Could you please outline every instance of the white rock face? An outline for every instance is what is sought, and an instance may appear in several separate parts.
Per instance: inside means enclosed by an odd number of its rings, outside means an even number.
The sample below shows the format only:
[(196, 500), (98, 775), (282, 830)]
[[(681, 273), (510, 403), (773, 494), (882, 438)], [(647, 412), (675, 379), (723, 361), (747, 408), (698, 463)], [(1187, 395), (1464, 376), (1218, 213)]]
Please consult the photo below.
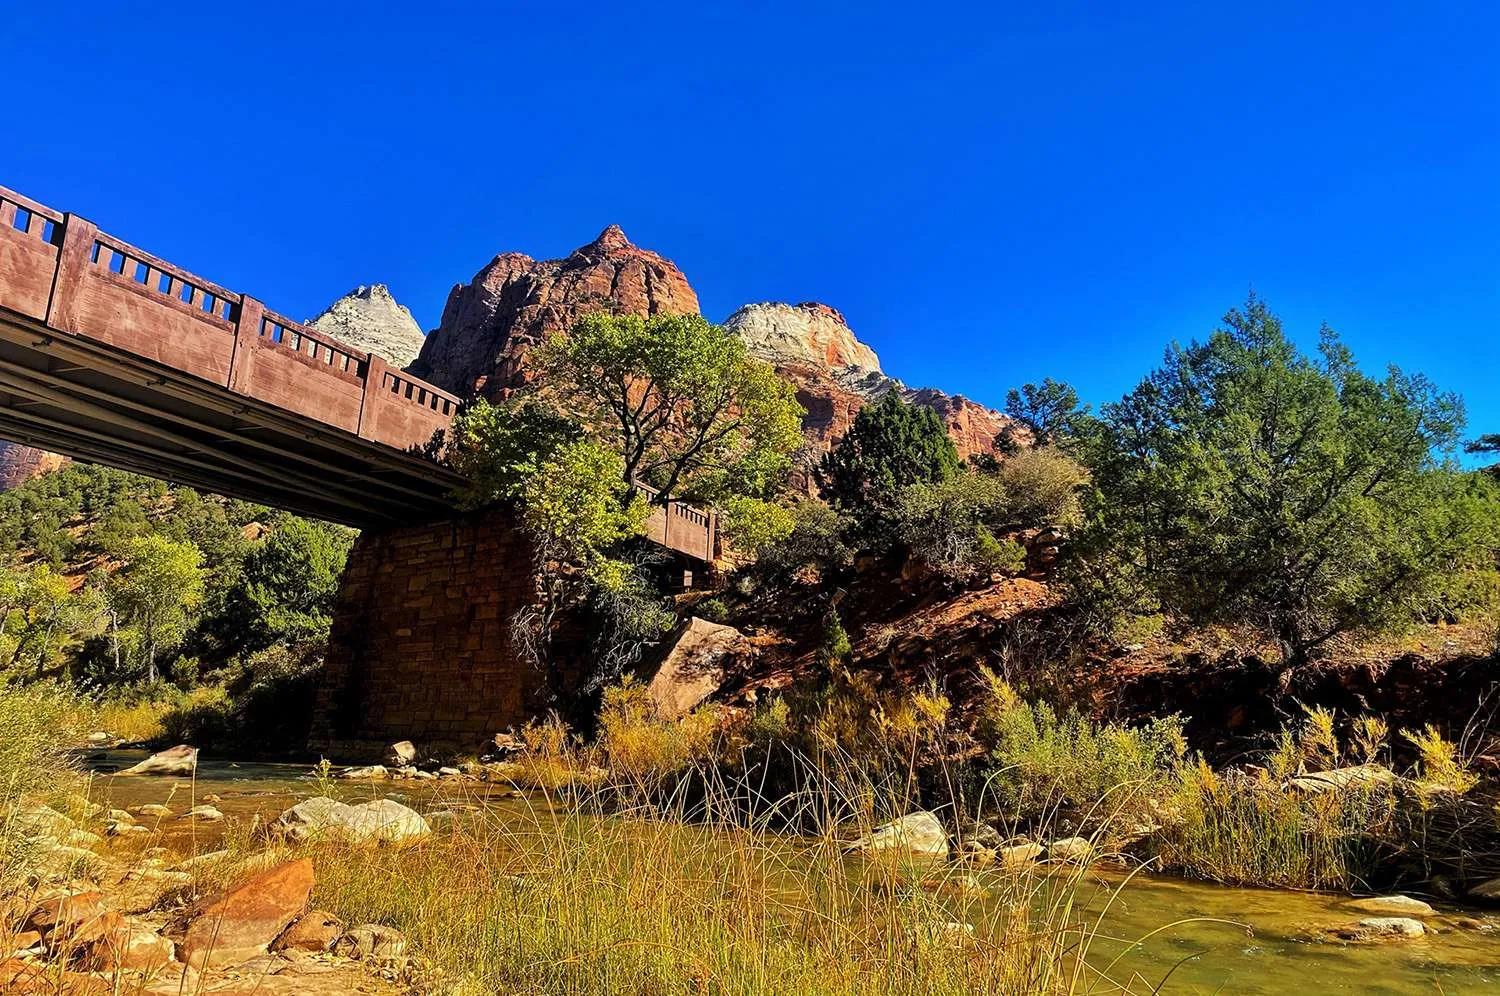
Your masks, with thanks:
[(740, 335), (752, 352), (766, 360), (802, 362), (830, 370), (853, 368), (879, 373), (879, 359), (872, 349), (857, 339), (839, 312), (829, 306), (813, 303), (793, 305), (772, 301), (743, 306), (726, 320), (725, 326)]
[(393, 366), (404, 368), (414, 361), (424, 341), (423, 332), (408, 309), (396, 301), (384, 284), (374, 284), (357, 288), (336, 301), (317, 317), (305, 324), (356, 348), (381, 355)]

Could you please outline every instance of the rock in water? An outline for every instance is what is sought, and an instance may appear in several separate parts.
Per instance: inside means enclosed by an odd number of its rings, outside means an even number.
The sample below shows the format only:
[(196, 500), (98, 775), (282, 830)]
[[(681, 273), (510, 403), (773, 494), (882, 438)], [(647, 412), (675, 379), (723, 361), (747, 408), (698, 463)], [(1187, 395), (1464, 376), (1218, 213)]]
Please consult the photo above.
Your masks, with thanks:
[(187, 777), (192, 775), (196, 768), (198, 749), (187, 745), (180, 745), (155, 754), (119, 773), (123, 775), (157, 775)]
[(526, 363), (527, 353), (554, 333), (568, 329), (581, 315), (601, 309), (642, 316), (698, 313), (699, 302), (681, 271), (669, 260), (633, 245), (618, 226), (610, 225), (595, 240), (559, 260), (538, 261), (518, 252), (501, 253), (480, 270), (469, 283), (455, 286), (449, 296), (438, 328), (423, 343), (420, 356), (408, 367), (412, 374), (461, 396), (479, 393), (494, 400), (534, 378)]
[(269, 944), (306, 911), (314, 881), (313, 865), (308, 859), (302, 859), (277, 866), (255, 876), (233, 889), (193, 911), (179, 946), (179, 959), (200, 971), (205, 967), (238, 963), (265, 952)]
[(417, 749), (409, 739), (392, 744), (387, 753), (386, 764), (399, 768), (412, 765), (417, 757)]
[(1353, 939), (1398, 938), (1420, 937), (1426, 933), (1426, 929), (1420, 921), (1406, 917), (1375, 917), (1361, 920), (1353, 934)]
[(390, 799), (381, 799), (352, 806), (321, 796), (304, 800), (281, 814), (274, 826), (288, 836), (297, 840), (331, 837), (345, 839), (355, 843), (399, 843), (412, 841), (430, 835), (431, 828), (420, 814)]
[(1047, 858), (1052, 861), (1061, 861), (1071, 863), (1084, 864), (1092, 860), (1095, 850), (1093, 844), (1087, 839), (1077, 836), (1054, 841), (1047, 847)]
[(847, 850), (851, 852), (868, 852), (898, 850), (914, 854), (946, 856), (949, 850), (948, 837), (941, 823), (933, 813), (923, 811), (909, 814), (875, 829), (872, 833), (848, 845)]
[(305, 324), (356, 348), (383, 356), (392, 366), (403, 368), (411, 364), (421, 350), (425, 338), (421, 328), (406, 307), (398, 303), (384, 284), (360, 285), (334, 302), (322, 313)]
[(1385, 914), (1404, 917), (1431, 916), (1436, 912), (1432, 906), (1424, 901), (1402, 895), (1393, 895), (1354, 900), (1346, 905), (1351, 909), (1366, 913)]

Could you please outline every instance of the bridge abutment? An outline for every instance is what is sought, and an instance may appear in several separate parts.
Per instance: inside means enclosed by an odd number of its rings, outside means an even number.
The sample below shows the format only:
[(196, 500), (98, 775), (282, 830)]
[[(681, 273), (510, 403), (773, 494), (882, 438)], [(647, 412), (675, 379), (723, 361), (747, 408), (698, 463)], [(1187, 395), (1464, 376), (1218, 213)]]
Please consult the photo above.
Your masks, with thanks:
[(509, 618), (536, 597), (533, 548), (508, 511), (489, 509), (430, 524), (365, 530), (349, 556), (330, 637), (324, 677), (318, 693), (310, 747), (333, 755), (364, 755), (399, 740), (470, 747), (533, 716), (543, 684), (542, 674), (513, 647), (509, 634)]

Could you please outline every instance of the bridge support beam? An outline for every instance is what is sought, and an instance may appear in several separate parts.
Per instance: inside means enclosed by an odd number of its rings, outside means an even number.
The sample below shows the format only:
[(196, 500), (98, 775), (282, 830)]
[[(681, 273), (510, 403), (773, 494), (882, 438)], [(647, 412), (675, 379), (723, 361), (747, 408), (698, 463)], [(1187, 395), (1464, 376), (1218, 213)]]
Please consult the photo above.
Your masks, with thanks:
[(541, 674), (514, 649), (509, 634), (509, 618), (537, 595), (532, 548), (507, 511), (491, 509), (425, 525), (366, 530), (356, 542), (345, 571), (329, 645), (324, 679), (317, 697), (310, 747), (333, 757), (364, 757), (398, 740), (471, 749), (488, 738), (535, 715), (543, 685)]

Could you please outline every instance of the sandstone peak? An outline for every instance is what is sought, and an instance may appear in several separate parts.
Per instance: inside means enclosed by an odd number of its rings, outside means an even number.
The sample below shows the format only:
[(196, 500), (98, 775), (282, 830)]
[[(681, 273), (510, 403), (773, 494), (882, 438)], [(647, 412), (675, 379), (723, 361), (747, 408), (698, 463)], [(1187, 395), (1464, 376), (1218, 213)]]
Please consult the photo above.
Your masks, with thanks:
[(409, 310), (397, 302), (386, 285), (377, 283), (359, 286), (334, 302), (320, 314), (305, 324), (357, 348), (381, 355), (394, 366), (405, 367), (415, 359), (423, 343), (423, 333)]
[(580, 251), (595, 249), (608, 252), (635, 248), (621, 227), (616, 224), (609, 224), (594, 241)]
[(501, 398), (535, 376), (524, 361), (527, 353), (553, 333), (567, 328), (584, 313), (601, 310), (640, 315), (697, 313), (699, 301), (681, 271), (671, 261), (632, 244), (618, 225), (610, 225), (594, 240), (561, 259), (536, 260), (519, 253), (499, 253), (467, 283), (453, 287), (438, 328), (427, 338), (410, 372), (456, 394)]
[(872, 349), (857, 339), (840, 311), (820, 302), (806, 302), (795, 305), (777, 302), (762, 302), (741, 307), (725, 321), (725, 325), (737, 333), (753, 352), (772, 362), (787, 361), (806, 363), (825, 368), (831, 372), (852, 367), (873, 371), (880, 371), (879, 359)]

